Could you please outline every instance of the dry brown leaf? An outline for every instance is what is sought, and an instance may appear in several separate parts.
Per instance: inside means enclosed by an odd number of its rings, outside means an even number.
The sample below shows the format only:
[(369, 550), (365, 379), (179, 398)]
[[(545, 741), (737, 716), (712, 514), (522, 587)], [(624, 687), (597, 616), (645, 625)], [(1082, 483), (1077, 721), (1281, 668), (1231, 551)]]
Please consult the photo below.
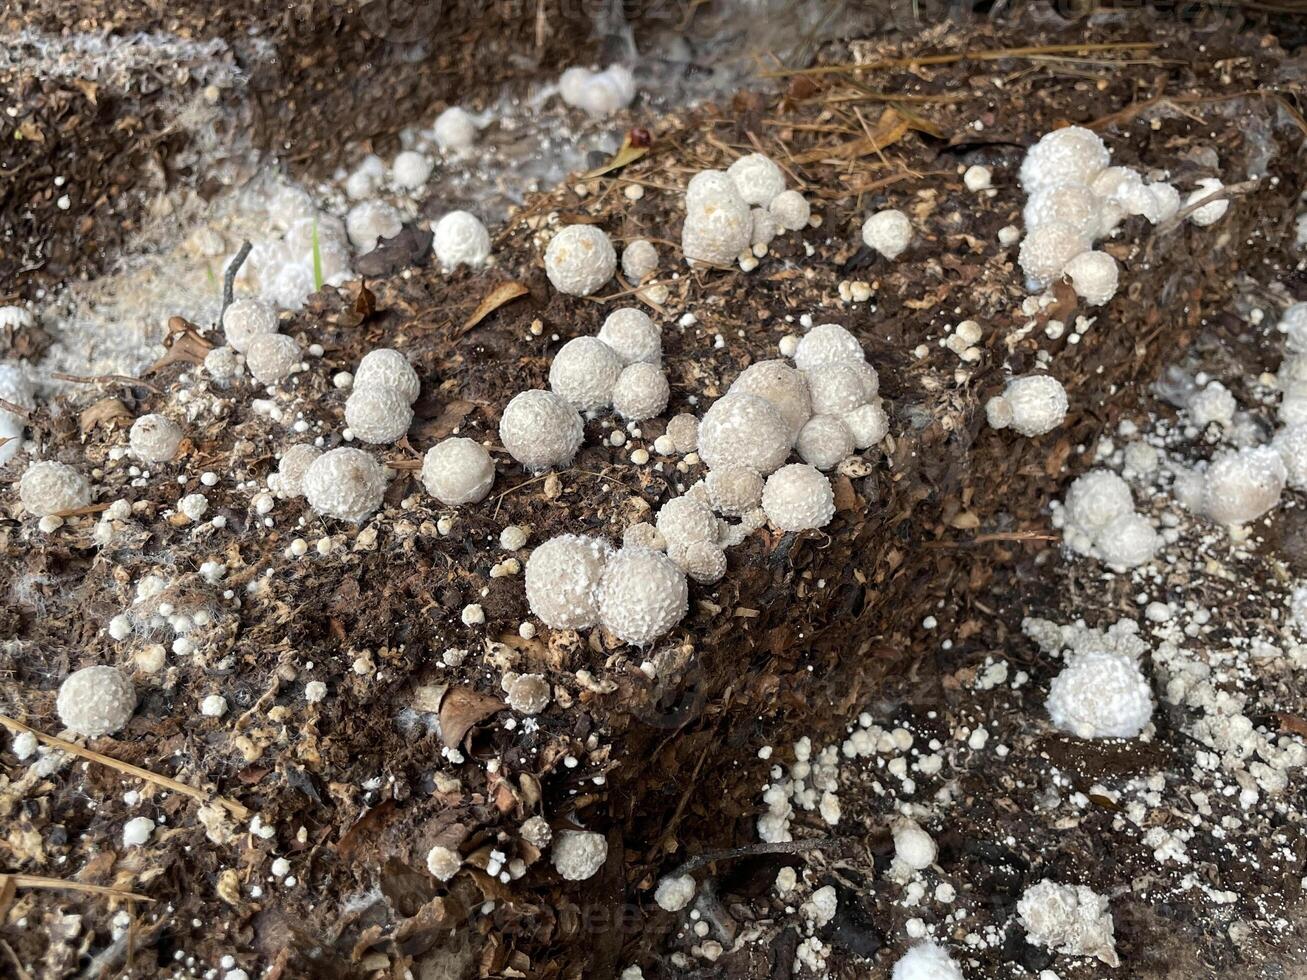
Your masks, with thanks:
[(609, 161), (602, 165), (583, 174), (582, 179), (589, 179), (605, 175), (622, 168), (646, 155), (650, 148), (648, 142), (634, 142), (629, 131), (621, 146)]
[(838, 475), (831, 481), (834, 494), (834, 502), (837, 511), (853, 511), (859, 509), (859, 499), (848, 476)]
[(201, 336), (195, 325), (181, 317), (173, 316), (168, 322), (168, 333), (163, 342), (167, 349), (164, 355), (151, 365), (145, 374), (153, 374), (170, 364), (178, 362), (196, 365), (202, 364), (208, 352), (212, 350), (214, 345)]
[(472, 314), (462, 325), (457, 335), (461, 336), (467, 333), (491, 313), (515, 299), (528, 294), (529, 290), (523, 285), (516, 281), (508, 281), (495, 286), (483, 300)]
[(459, 745), (469, 730), (478, 723), (504, 709), (504, 703), (497, 698), (483, 694), (464, 686), (450, 688), (442, 702), (439, 714), (442, 741), (446, 747), (453, 748)]
[(79, 423), (81, 431), (84, 435), (101, 425), (107, 425), (116, 419), (124, 419), (129, 422), (134, 418), (129, 409), (118, 399), (110, 397), (98, 400), (82, 412), (79, 417)]

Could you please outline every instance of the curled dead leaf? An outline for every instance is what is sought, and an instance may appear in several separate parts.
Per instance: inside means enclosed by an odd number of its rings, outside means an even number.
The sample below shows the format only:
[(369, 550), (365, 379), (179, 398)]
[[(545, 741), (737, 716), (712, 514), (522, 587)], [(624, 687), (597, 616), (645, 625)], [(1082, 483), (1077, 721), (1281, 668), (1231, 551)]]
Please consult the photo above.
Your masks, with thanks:
[(108, 425), (117, 419), (124, 419), (129, 423), (133, 420), (133, 416), (129, 409), (118, 399), (110, 397), (98, 400), (82, 412), (79, 417), (79, 424), (82, 434), (87, 434), (98, 426)]
[(469, 730), (477, 724), (505, 708), (504, 703), (497, 698), (483, 694), (464, 686), (450, 688), (441, 704), (439, 715), (442, 741), (446, 747), (452, 748), (459, 745)]
[(491, 313), (515, 299), (528, 294), (529, 290), (521, 283), (509, 280), (494, 287), (485, 297), (476, 309), (460, 327), (458, 335), (462, 336), (478, 325), (481, 321)]
[(581, 179), (591, 179), (616, 171), (641, 158), (649, 152), (651, 141), (647, 130), (638, 129), (628, 132), (622, 144), (610, 160), (604, 164), (583, 174)]

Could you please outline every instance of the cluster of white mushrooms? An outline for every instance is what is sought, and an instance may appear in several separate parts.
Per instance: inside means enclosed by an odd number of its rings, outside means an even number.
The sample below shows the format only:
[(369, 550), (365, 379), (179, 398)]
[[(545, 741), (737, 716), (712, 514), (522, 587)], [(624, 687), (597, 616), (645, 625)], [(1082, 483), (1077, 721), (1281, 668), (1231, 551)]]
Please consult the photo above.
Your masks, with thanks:
[(628, 106), (635, 97), (636, 87), (634, 78), (630, 70), (620, 64), (613, 64), (600, 71), (595, 71), (583, 66), (574, 66), (567, 69), (561, 74), (558, 84), (559, 95), (567, 105), (581, 109), (590, 115), (598, 117), (610, 115)]
[(215, 379), (230, 380), (240, 375), (242, 362), (257, 382), (267, 385), (273, 385), (287, 378), (301, 363), (301, 348), (295, 338), (279, 333), (279, 317), (275, 307), (260, 298), (244, 297), (232, 302), (223, 313), (222, 326), (228, 345), (210, 350), (205, 359), (205, 367)]
[(786, 190), (784, 173), (776, 163), (762, 153), (752, 153), (735, 160), (725, 171), (707, 170), (696, 174), (688, 183), (685, 194), (686, 215), (682, 230), (682, 252), (688, 264), (724, 267), (737, 263), (746, 272), (756, 268), (759, 258), (766, 255), (771, 241), (781, 232), (801, 230), (808, 225), (811, 215), (809, 203), (797, 190)]
[(354, 438), (370, 444), (387, 444), (396, 442), (407, 432), (413, 418), (412, 406), (420, 392), (420, 382), (416, 372), (403, 354), (393, 348), (374, 349), (363, 357), (354, 373), (351, 392), (345, 403), (345, 423)]
[(558, 352), (551, 363), (549, 381), (551, 390), (582, 412), (593, 413), (613, 408), (619, 416), (632, 422), (656, 417), (665, 410), (670, 393), (669, 384), (661, 365), (662, 357), (661, 331), (643, 311), (633, 308), (615, 310), (604, 321), (597, 337), (580, 337), (567, 342)]
[(1072, 483), (1061, 505), (1054, 508), (1053, 523), (1063, 530), (1065, 544), (1078, 554), (1095, 556), (1119, 571), (1144, 565), (1153, 558), (1163, 542), (1148, 517), (1136, 511), (1129, 485), (1119, 476), (1107, 470), (1095, 469), (1081, 476)]
[(263, 201), (270, 231), (270, 236), (256, 241), (238, 273), (237, 284), (267, 302), (286, 309), (299, 309), (316, 287), (315, 276), (320, 273), (323, 284), (341, 285), (351, 277), (349, 242), (355, 235), (338, 218), (317, 208), (311, 196), (301, 188), (291, 185), (277, 185), (268, 190)]

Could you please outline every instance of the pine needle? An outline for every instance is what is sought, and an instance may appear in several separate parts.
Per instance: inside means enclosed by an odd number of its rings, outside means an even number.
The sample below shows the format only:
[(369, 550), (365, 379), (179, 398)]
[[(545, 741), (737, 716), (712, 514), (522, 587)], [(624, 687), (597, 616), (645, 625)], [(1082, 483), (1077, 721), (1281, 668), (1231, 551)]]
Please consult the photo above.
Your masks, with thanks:
[(155, 899), (141, 894), (111, 887), (90, 884), (69, 880), (39, 876), (16, 874), (0, 874), (0, 884), (6, 880), (10, 881), (17, 887), (50, 890), (68, 890), (120, 899), (154, 903)]

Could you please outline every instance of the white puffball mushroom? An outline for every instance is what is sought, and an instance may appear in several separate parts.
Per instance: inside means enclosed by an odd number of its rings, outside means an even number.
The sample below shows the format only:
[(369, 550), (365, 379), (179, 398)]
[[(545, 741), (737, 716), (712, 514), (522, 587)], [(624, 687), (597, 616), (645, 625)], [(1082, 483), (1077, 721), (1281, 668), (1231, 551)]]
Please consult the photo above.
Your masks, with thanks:
[(1246, 448), (1219, 456), (1212, 461), (1205, 473), (1200, 504), (1201, 511), (1213, 520), (1226, 525), (1240, 525), (1256, 519), (1276, 506), (1289, 476), (1281, 456), (1272, 448), (1263, 446)]
[(1179, 192), (1171, 183), (1159, 181), (1147, 184), (1147, 188), (1154, 200), (1154, 210), (1148, 214), (1149, 219), (1156, 224), (1173, 219), (1181, 208), (1181, 201)]
[(992, 187), (992, 173), (989, 167), (977, 164), (969, 166), (963, 174), (963, 184), (969, 191), (976, 192)]
[(1084, 127), (1068, 126), (1046, 134), (1029, 149), (1019, 170), (1019, 180), (1028, 194), (1046, 185), (1061, 182), (1090, 184), (1098, 174), (1110, 164), (1110, 153), (1098, 135)]
[(277, 333), (279, 328), (277, 312), (274, 307), (260, 299), (252, 298), (240, 298), (234, 300), (222, 314), (222, 324), (228, 345), (239, 353), (245, 353), (252, 340), (257, 336)]
[(226, 700), (222, 695), (216, 694), (210, 694), (200, 701), (200, 712), (202, 716), (209, 717), (221, 717), (226, 714), (228, 708), (228, 704)]
[(549, 371), (549, 383), (551, 390), (581, 411), (598, 411), (612, 404), (614, 388), (623, 369), (623, 361), (614, 350), (601, 339), (593, 337), (578, 337), (567, 342), (554, 356)]
[(1070, 956), (1092, 956), (1111, 967), (1119, 967), (1119, 957), (1115, 950), (1114, 923), (1107, 898), (1099, 895), (1086, 886), (1062, 885), (1046, 878), (1027, 888), (1017, 904), (1017, 915), (1030, 943)]
[(764, 481), (758, 473), (748, 468), (736, 466), (727, 466), (709, 471), (704, 483), (713, 508), (725, 516), (741, 516), (756, 509), (760, 504)]
[(1134, 509), (1132, 494), (1128, 485), (1121, 477), (1107, 470), (1097, 469), (1084, 474), (1073, 481), (1067, 492), (1063, 504), (1063, 513), (1066, 525), (1093, 538), (1121, 515), (1132, 513)]
[(685, 573), (689, 577), (702, 584), (712, 584), (719, 581), (725, 576), (728, 566), (725, 551), (715, 543), (706, 541), (697, 541), (686, 545), (668, 546), (668, 554)]
[(683, 618), (688, 608), (688, 587), (685, 574), (668, 555), (648, 548), (624, 546), (615, 553), (604, 568), (598, 589), (599, 619), (605, 629), (626, 643), (637, 646), (645, 646), (667, 633)]
[(288, 377), (301, 360), (301, 347), (295, 338), (281, 334), (270, 334), (257, 336), (250, 344), (246, 354), (246, 365), (255, 380), (264, 385), (274, 384)]
[(867, 246), (878, 252), (887, 259), (892, 261), (905, 251), (911, 240), (913, 232), (911, 222), (903, 212), (896, 209), (886, 209), (878, 212), (867, 218), (862, 227), (862, 239)]
[(877, 398), (843, 415), (841, 419), (849, 430), (853, 438), (855, 449), (866, 449), (878, 443), (885, 438), (889, 430), (889, 419), (881, 401)]
[(129, 449), (135, 457), (145, 462), (165, 462), (174, 459), (183, 437), (182, 429), (174, 422), (161, 414), (153, 413), (136, 418), (129, 432)]
[(612, 402), (614, 410), (623, 418), (633, 421), (641, 421), (658, 416), (665, 410), (670, 396), (669, 381), (660, 366), (646, 362), (638, 362), (629, 365), (622, 370), (612, 390)]
[(575, 407), (555, 392), (536, 389), (520, 392), (506, 406), (499, 425), (499, 435), (505, 449), (519, 462), (530, 470), (539, 471), (569, 463), (581, 445), (584, 434), (583, 422)]
[(895, 859), (902, 867), (917, 871), (924, 870), (934, 863), (937, 855), (937, 847), (932, 837), (915, 821), (905, 819), (897, 822), (891, 830), (895, 849)]
[(434, 123), (433, 134), (435, 141), (440, 148), (447, 151), (459, 151), (469, 149), (475, 142), (478, 135), (478, 126), (472, 115), (460, 106), (451, 106), (440, 113)]
[(796, 441), (796, 451), (803, 461), (823, 471), (832, 469), (853, 452), (855, 445), (853, 434), (842, 419), (833, 415), (815, 415), (805, 424)]
[(1023, 219), (1028, 231), (1045, 224), (1062, 224), (1071, 228), (1087, 241), (1092, 241), (1102, 230), (1101, 202), (1093, 190), (1083, 184), (1069, 183), (1056, 183), (1041, 187), (1030, 195), (1023, 210)]
[(733, 181), (723, 170), (703, 170), (694, 175), (687, 184), (685, 191), (685, 201), (688, 209), (708, 200), (725, 195), (739, 196)]
[(777, 235), (778, 229), (775, 220), (766, 209), (754, 206), (751, 210), (751, 217), (752, 221), (750, 242), (755, 256), (761, 256), (766, 254), (767, 248)]
[(728, 392), (750, 394), (764, 399), (780, 412), (790, 429), (792, 439), (797, 437), (799, 432), (811, 416), (813, 409), (807, 381), (802, 373), (782, 360), (773, 359), (756, 362), (746, 367), (731, 385)]
[(852, 411), (867, 401), (864, 375), (854, 366), (856, 362), (824, 364), (804, 373), (811, 399), (811, 407), (814, 414), (839, 416)]
[(554, 835), (551, 852), (551, 861), (562, 878), (569, 881), (580, 881), (589, 879), (602, 867), (607, 857), (608, 847), (606, 840), (602, 834), (587, 831), (559, 830)]
[(807, 373), (822, 365), (844, 361), (864, 361), (865, 356), (860, 343), (846, 328), (834, 323), (829, 323), (815, 326), (799, 340), (794, 353), (795, 367)]
[(835, 514), (833, 491), (829, 479), (812, 465), (795, 463), (783, 466), (768, 477), (765, 483), (761, 500), (762, 507), (769, 521), (780, 530), (790, 532), (825, 527)]
[(1072, 655), (1066, 667), (1055, 677), (1050, 685), (1046, 708), (1053, 723), (1057, 728), (1082, 738), (1133, 738), (1139, 735), (1151, 720), (1153, 708), (1150, 685), (1135, 662), (1126, 655), (1112, 651), (1090, 650)]
[(1023, 239), (1018, 252), (1018, 263), (1029, 281), (1037, 289), (1045, 288), (1062, 274), (1067, 264), (1074, 258), (1089, 248), (1090, 240), (1070, 226), (1059, 222), (1049, 222), (1032, 227)]
[(770, 402), (757, 396), (733, 391), (718, 399), (705, 414), (698, 429), (698, 448), (700, 456), (710, 469), (738, 466), (753, 470), (761, 475), (770, 474), (784, 462), (792, 447), (792, 430), (783, 416)]
[(694, 897), (696, 890), (696, 881), (691, 875), (674, 876), (663, 877), (659, 882), (655, 890), (654, 898), (659, 907), (668, 912), (678, 912), (685, 908)]
[(621, 261), (623, 274), (634, 283), (639, 283), (657, 270), (659, 261), (657, 250), (653, 244), (644, 239), (637, 239), (628, 243), (623, 249)]
[(426, 490), (444, 504), (450, 506), (481, 502), (489, 494), (496, 476), (494, 463), (489, 453), (482, 445), (471, 439), (463, 437), (449, 437), (429, 449), (423, 459), (421, 478)]
[(86, 477), (71, 466), (59, 462), (45, 460), (30, 463), (19, 480), (19, 498), (25, 510), (36, 517), (44, 517), (84, 508), (90, 504), (92, 493), (90, 484)]
[(1125, 570), (1137, 567), (1151, 561), (1161, 547), (1162, 539), (1146, 516), (1131, 512), (1119, 515), (1098, 533), (1094, 540), (1094, 547), (1097, 554), (1104, 562), (1116, 569)]
[(616, 254), (607, 234), (595, 225), (576, 224), (565, 227), (554, 236), (547, 247), (544, 260), (547, 277), (560, 293), (580, 297), (592, 294), (611, 279), (616, 269)]
[(689, 264), (702, 263), (719, 266), (729, 266), (750, 248), (753, 228), (753, 218), (750, 208), (729, 179), (726, 185), (715, 184), (707, 185), (693, 197), (687, 192), (687, 212), (682, 229), (682, 253)]
[(987, 420), (992, 427), (998, 429), (1010, 427), (1026, 437), (1039, 436), (1057, 428), (1065, 418), (1068, 406), (1067, 394), (1061, 383), (1050, 375), (1029, 375), (1009, 380), (1003, 394), (990, 399), (986, 404)]
[(656, 528), (664, 538), (669, 548), (675, 545), (688, 545), (694, 542), (716, 542), (719, 534), (719, 523), (711, 508), (706, 504), (687, 495), (674, 498), (661, 506), (656, 517)]
[(964, 974), (944, 948), (931, 941), (925, 941), (914, 945), (901, 957), (895, 962), (890, 980), (964, 980)]
[(396, 442), (407, 432), (413, 418), (413, 410), (404, 395), (394, 388), (382, 386), (360, 387), (356, 385), (347, 399), (345, 405), (345, 422), (355, 437), (366, 443), (377, 444), (387, 444)]
[(597, 335), (598, 339), (608, 345), (618, 356), (624, 366), (641, 361), (657, 365), (662, 362), (662, 348), (661, 331), (648, 315), (636, 308), (622, 308), (614, 311), (607, 316)]
[(396, 186), (408, 190), (418, 189), (425, 185), (433, 170), (433, 161), (422, 153), (412, 150), (405, 150), (396, 155), (392, 167), (392, 178)]
[(433, 227), (433, 248), (436, 256), (444, 268), (452, 269), (460, 265), (467, 265), (474, 268), (483, 265), (490, 256), (491, 242), (488, 230), (478, 217), (466, 210), (455, 210), (444, 215)]
[(278, 465), (276, 489), (282, 496), (290, 498), (303, 496), (303, 477), (309, 466), (324, 453), (315, 445), (305, 443), (290, 447), (282, 456)]
[(451, 880), (462, 866), (462, 859), (456, 850), (440, 845), (436, 845), (429, 850), (426, 861), (427, 869), (434, 877), (443, 882)]
[[(1206, 204), (1198, 208), (1189, 215), (1189, 220), (1194, 224), (1200, 226), (1210, 226), (1224, 217), (1228, 210), (1230, 203), (1228, 199), (1219, 199)], [(1193, 205), (1215, 192), (1222, 190), (1225, 186), (1219, 178), (1204, 178), (1197, 181), (1197, 189), (1190, 193), (1184, 202), (1186, 207)]]
[(150, 817), (139, 816), (128, 820), (123, 824), (122, 841), (124, 847), (143, 846), (150, 840), (156, 826)]
[(685, 413), (674, 416), (669, 422), (666, 429), (666, 436), (671, 442), (675, 452), (684, 455), (698, 450), (699, 421), (695, 416)]
[(1232, 425), (1237, 406), (1236, 400), (1231, 392), (1219, 381), (1212, 381), (1190, 397), (1186, 406), (1194, 424), (1203, 428), (1214, 422), (1227, 429)]
[(773, 197), (768, 207), (769, 211), (779, 227), (787, 231), (799, 231), (807, 227), (811, 217), (811, 209), (809, 203), (798, 190), (784, 190)]
[(134, 712), (137, 704), (137, 696), (131, 680), (117, 668), (105, 664), (81, 669), (68, 676), (61, 684), (56, 701), (56, 709), (63, 725), (77, 734), (92, 738), (115, 733), (125, 726)]
[(303, 474), (302, 487), (307, 503), (319, 514), (359, 524), (381, 506), (386, 485), (384, 469), (369, 453), (353, 447), (340, 447), (324, 453), (311, 463)]
[(597, 73), (583, 66), (576, 66), (566, 69), (560, 77), (558, 85), (559, 93), (565, 103), (597, 117), (610, 115), (629, 105), (636, 93), (635, 81), (630, 70), (621, 65), (614, 64)]
[(728, 167), (726, 172), (734, 184), (738, 194), (749, 205), (767, 207), (776, 196), (785, 190), (785, 177), (779, 166), (767, 156), (755, 152), (739, 158)]
[(409, 404), (417, 400), (420, 393), (420, 380), (414, 368), (400, 351), (389, 348), (378, 348), (371, 351), (361, 359), (353, 377), (353, 388), (386, 387), (398, 390)]
[(1077, 295), (1091, 305), (1101, 305), (1112, 299), (1118, 289), (1119, 273), (1116, 260), (1106, 252), (1091, 250), (1079, 253), (1065, 265), (1063, 272), (1070, 280)]
[(583, 535), (565, 534), (553, 538), (534, 549), (527, 561), (524, 575), (526, 595), (531, 612), (547, 625), (556, 629), (579, 629), (594, 626), (600, 619), (598, 592), (604, 569), (615, 552), (605, 540)]
[(350, 209), (345, 218), (346, 231), (350, 241), (358, 252), (365, 253), (372, 251), (381, 239), (394, 238), (402, 229), (402, 219), (400, 213), (392, 206), (384, 202), (376, 200), (365, 200)]
[(547, 707), (551, 698), (551, 689), (549, 683), (542, 674), (537, 673), (519, 674), (511, 672), (505, 675), (501, 685), (505, 693), (507, 702), (510, 708), (518, 713), (530, 716), (539, 714)]
[(221, 384), (225, 384), (237, 378), (243, 370), (243, 358), (234, 348), (228, 345), (223, 345), (212, 349), (206, 354), (203, 362), (204, 368), (213, 379)]
[(1288, 350), (1297, 353), (1307, 352), (1307, 302), (1295, 302), (1285, 309), (1278, 322), (1277, 329), (1286, 335), (1286, 346)]
[(1307, 424), (1298, 423), (1287, 426), (1279, 431), (1273, 439), (1271, 445), (1279, 454), (1284, 464), (1288, 485), (1298, 490), (1307, 489)]

